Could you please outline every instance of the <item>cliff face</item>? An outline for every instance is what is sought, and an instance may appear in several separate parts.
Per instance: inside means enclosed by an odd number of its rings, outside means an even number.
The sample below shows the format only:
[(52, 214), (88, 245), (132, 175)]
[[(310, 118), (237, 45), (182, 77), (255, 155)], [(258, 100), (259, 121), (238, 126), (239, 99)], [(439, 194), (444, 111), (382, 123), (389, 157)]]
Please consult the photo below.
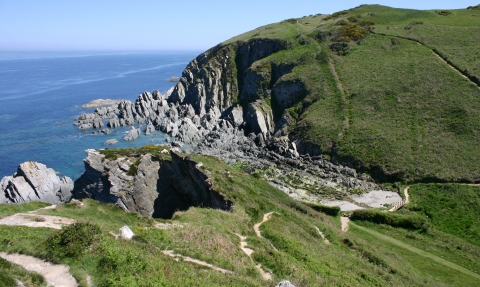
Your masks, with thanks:
[(255, 39), (250, 41), (233, 43), (228, 45), (215, 47), (200, 55), (188, 65), (182, 74), (182, 77), (174, 89), (169, 99), (170, 102), (182, 104), (191, 104), (197, 114), (201, 117), (216, 107), (221, 112), (225, 111), (235, 103), (249, 101), (252, 95), (256, 95), (258, 88), (256, 80), (263, 78), (250, 71), (252, 64), (259, 60), (267, 57), (282, 50), (288, 49), (288, 43), (284, 41), (272, 39)]
[[(88, 155), (85, 161), (85, 173), (75, 183), (74, 198), (92, 198), (104, 202), (116, 204), (126, 211), (137, 212), (143, 215), (164, 218), (170, 218), (176, 210), (185, 210), (192, 206), (200, 206), (226, 210), (230, 210), (233, 203), (227, 199), (213, 188), (207, 172), (202, 169), (200, 164), (175, 152), (171, 152), (172, 161), (154, 158), (148, 153), (135, 160), (130, 158), (107, 159), (105, 156), (94, 150), (87, 150)], [(131, 166), (136, 166), (136, 170)]]

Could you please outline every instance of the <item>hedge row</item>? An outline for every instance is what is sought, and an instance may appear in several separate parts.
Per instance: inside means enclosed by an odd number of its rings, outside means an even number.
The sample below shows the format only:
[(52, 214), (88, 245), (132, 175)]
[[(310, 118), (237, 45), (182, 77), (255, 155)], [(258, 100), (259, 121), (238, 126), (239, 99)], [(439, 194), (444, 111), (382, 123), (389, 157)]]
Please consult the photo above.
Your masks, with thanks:
[(308, 204), (311, 208), (317, 211), (327, 214), (327, 215), (336, 216), (340, 213), (341, 210), (340, 207), (336, 206), (329, 206), (314, 204)]
[(428, 224), (427, 219), (421, 217), (416, 215), (409, 215), (397, 214), (388, 212), (384, 212), (376, 210), (357, 210), (352, 213), (350, 218), (353, 220), (360, 220), (367, 221), (379, 224), (386, 224), (395, 227), (400, 227), (408, 229), (420, 229), (425, 230), (428, 228)]

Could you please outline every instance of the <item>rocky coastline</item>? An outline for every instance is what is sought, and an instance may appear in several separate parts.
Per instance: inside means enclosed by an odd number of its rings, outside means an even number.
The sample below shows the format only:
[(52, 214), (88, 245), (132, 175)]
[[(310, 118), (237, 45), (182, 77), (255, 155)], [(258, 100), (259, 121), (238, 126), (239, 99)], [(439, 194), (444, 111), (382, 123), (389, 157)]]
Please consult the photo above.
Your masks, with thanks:
[(357, 206), (351, 196), (382, 189), (370, 176), (360, 173), (350, 167), (334, 164), (322, 155), (322, 151), (316, 146), (294, 137), (289, 132), (295, 122), (287, 110), (306, 94), (301, 81), (292, 80), (287, 77), (294, 66), (277, 66), (271, 63), (259, 66), (258, 61), (274, 53), (289, 48), (286, 42), (264, 39), (257, 39), (249, 41), (215, 47), (199, 56), (187, 66), (177, 84), (164, 95), (157, 91), (143, 93), (133, 102), (123, 100), (115, 106), (97, 108), (93, 113), (79, 115), (75, 124), (81, 129), (101, 129), (106, 126), (112, 129), (122, 126), (130, 126), (130, 130), (123, 140), (134, 140), (143, 133), (147, 135), (157, 130), (165, 134), (166, 141), (175, 147), (183, 148), (186, 152), (217, 156), (232, 165), (244, 165), (247, 172), (262, 177), (294, 198), (311, 202), (322, 203), (347, 199), (355, 207), (361, 208), (361, 204)]
[[(294, 66), (280, 66), (270, 63), (259, 66), (258, 61), (274, 53), (289, 48), (286, 42), (264, 39), (256, 39), (250, 41), (215, 47), (199, 56), (187, 66), (177, 84), (164, 95), (157, 91), (143, 93), (133, 102), (126, 100), (100, 100), (89, 103), (89, 107), (97, 106), (93, 113), (82, 113), (74, 123), (79, 129), (105, 133), (122, 126), (131, 126), (128, 132), (122, 139), (131, 142), (144, 134), (150, 134), (157, 130), (165, 134), (166, 141), (173, 147), (182, 148), (185, 152), (216, 156), (230, 164), (242, 166), (245, 171), (263, 178), (295, 199), (317, 203), (326, 203), (330, 201), (347, 200), (356, 208), (361, 208), (361, 204), (356, 204), (352, 196), (382, 189), (371, 177), (346, 166), (336, 165), (323, 156), (320, 148), (292, 136), (289, 132), (295, 122), (287, 110), (304, 96), (305, 91), (301, 82), (287, 78)], [(75, 183), (74, 197), (92, 197), (102, 201), (115, 203), (125, 210), (134, 211), (150, 216), (157, 213), (154, 202), (160, 187), (156, 182), (160, 170), (165, 169), (166, 163), (154, 162), (145, 155), (138, 168), (146, 168), (152, 176), (141, 178), (126, 174), (133, 163), (128, 161), (118, 162), (100, 161), (98, 152), (88, 151), (85, 174)], [(199, 203), (186, 203), (177, 197), (175, 207), (194, 206)], [(146, 187), (136, 195), (131, 188), (138, 184)], [(165, 180), (170, 182), (175, 173), (170, 170)], [(175, 189), (169, 194), (182, 194), (181, 187)], [(139, 204), (144, 196), (149, 203)], [(161, 214), (163, 218), (172, 211), (168, 210)], [(172, 153), (172, 158), (180, 158), (180, 154)], [(114, 140), (105, 142), (106, 145), (115, 144)], [(218, 205), (202, 202), (205, 206)], [(130, 199), (125, 199), (126, 194), (131, 194)]]

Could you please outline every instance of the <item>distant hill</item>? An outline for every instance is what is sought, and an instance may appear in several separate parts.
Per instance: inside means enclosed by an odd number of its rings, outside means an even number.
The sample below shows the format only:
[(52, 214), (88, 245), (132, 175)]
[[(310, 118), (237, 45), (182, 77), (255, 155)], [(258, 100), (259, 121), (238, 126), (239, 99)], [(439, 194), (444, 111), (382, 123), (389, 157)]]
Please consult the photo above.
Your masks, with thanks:
[[(276, 133), (287, 124), (289, 137), (300, 142), (299, 149), (305, 153), (329, 155), (332, 161), (368, 171), (379, 181), (451, 181), (480, 182), (479, 145), (480, 117), (480, 11), (473, 6), (468, 9), (425, 11), (393, 8), (377, 5), (362, 5), (356, 8), (327, 15), (318, 14), (264, 26), (231, 39), (204, 53), (187, 67), (182, 89), (174, 91), (174, 95), (187, 90), (180, 98), (192, 104), (202, 102), (208, 108), (216, 104), (222, 111), (235, 104), (246, 108), (247, 104), (256, 101), (263, 102), (272, 109)], [(196, 87), (212, 81), (212, 76), (208, 71), (214, 71), (221, 76), (222, 90)], [(199, 101), (200, 94), (194, 91), (204, 91), (206, 100)]]

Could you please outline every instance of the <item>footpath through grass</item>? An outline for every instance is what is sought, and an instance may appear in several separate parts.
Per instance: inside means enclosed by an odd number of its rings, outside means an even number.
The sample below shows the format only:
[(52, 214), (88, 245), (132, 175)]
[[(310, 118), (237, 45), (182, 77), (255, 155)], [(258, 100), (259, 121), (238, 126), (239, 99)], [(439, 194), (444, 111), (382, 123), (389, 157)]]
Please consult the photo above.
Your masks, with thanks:
[[(404, 249), (406, 249), (416, 254), (434, 261), (447, 267), (455, 270), (474, 278), (479, 281), (472, 281), (475, 282), (480, 283), (480, 275), (469, 270), (463, 267), (430, 253), (412, 246), (404, 242), (383, 234), (356, 224), (351, 222), (351, 228), (353, 225), (354, 229), (350, 228), (350, 231), (357, 229), (372, 235), (376, 238), (388, 242)], [(461, 283), (463, 284), (467, 282), (472, 280), (467, 279)]]

